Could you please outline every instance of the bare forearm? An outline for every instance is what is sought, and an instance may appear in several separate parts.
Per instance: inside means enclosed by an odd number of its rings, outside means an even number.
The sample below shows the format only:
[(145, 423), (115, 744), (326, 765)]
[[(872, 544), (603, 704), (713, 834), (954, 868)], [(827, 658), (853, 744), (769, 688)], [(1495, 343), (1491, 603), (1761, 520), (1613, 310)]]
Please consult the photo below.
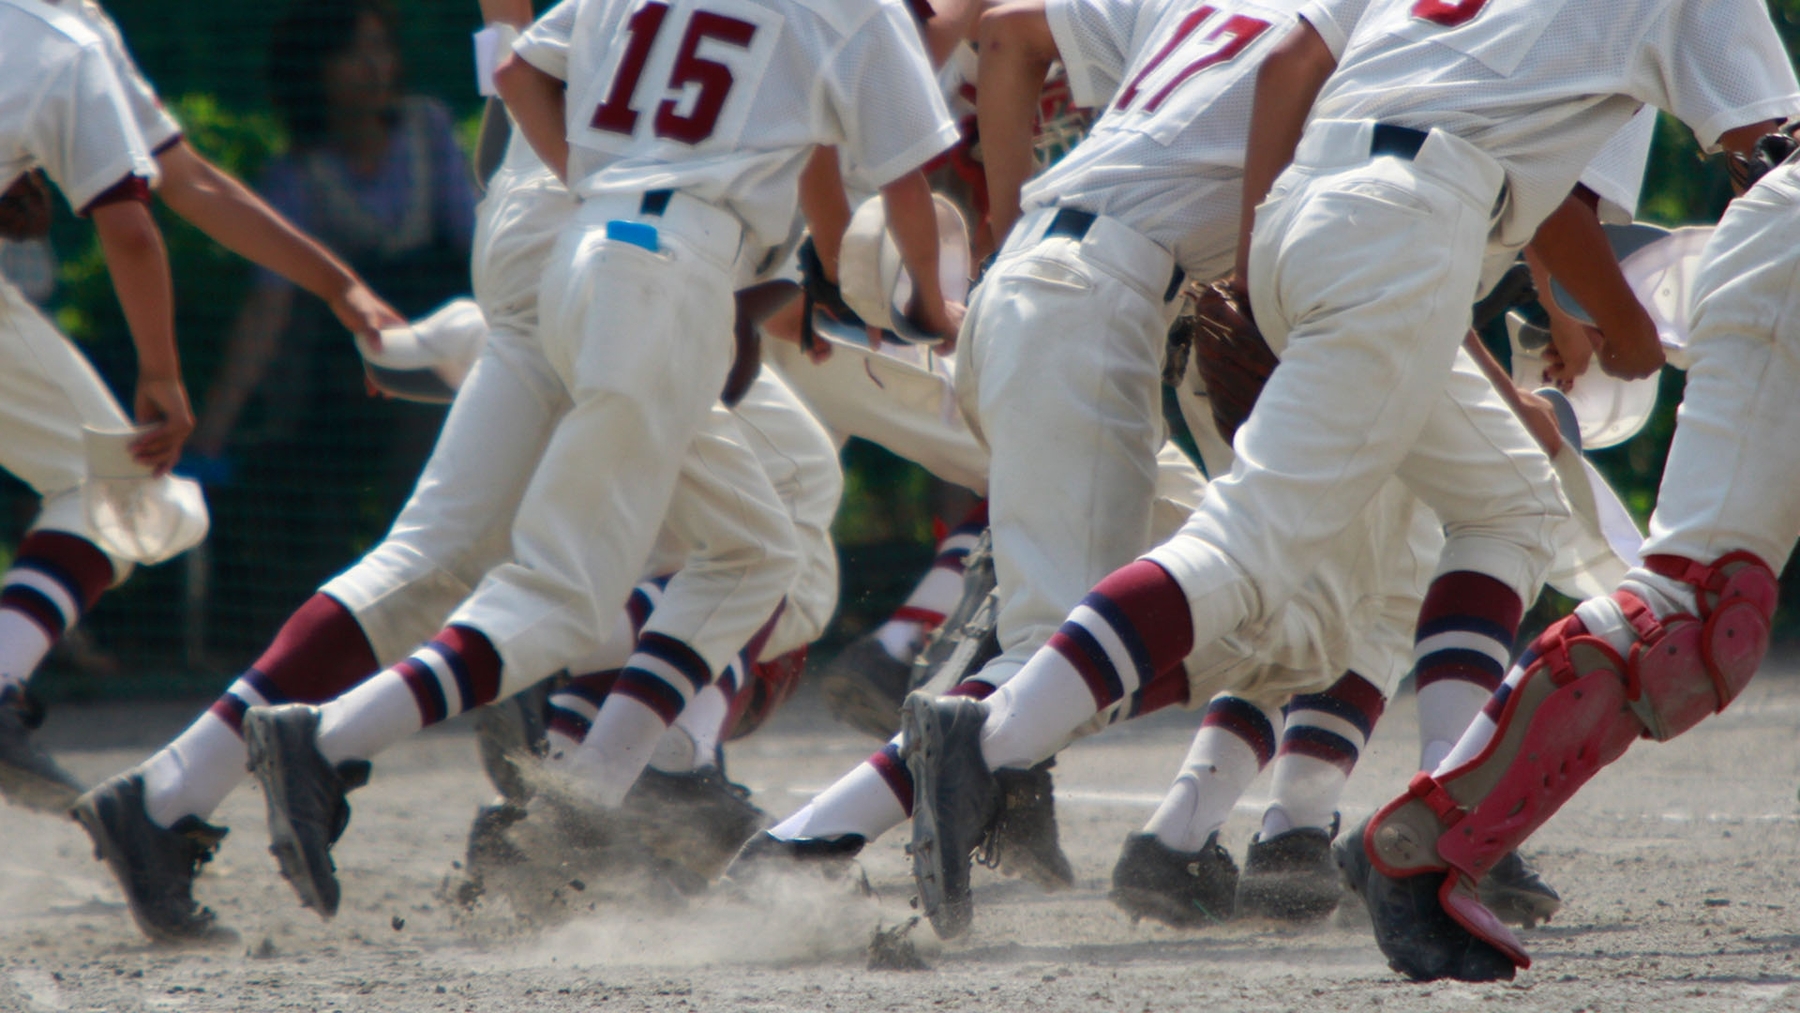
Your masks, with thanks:
[(228, 249), (260, 265), (329, 302), (361, 282), (354, 271), (268, 205), (235, 178), (214, 166), (183, 141), (163, 152), (158, 158), (165, 177), (158, 194), (173, 211)]
[(1578, 195), (1571, 195), (1543, 222), (1531, 244), (1531, 251), (1547, 270), (1585, 309), (1603, 334), (1620, 337), (1643, 331), (1649, 324), (1648, 315), (1620, 271), (1604, 231), (1593, 209)]
[(1494, 386), (1501, 396), (1515, 412), (1519, 410), (1518, 390), (1512, 379), (1477, 334), (1471, 331), (1466, 334), (1463, 344), (1465, 349), (1475, 360), (1482, 372)]
[(123, 310), (137, 354), (139, 378), (167, 380), (179, 379), (179, 357), (175, 341), (172, 284), (163, 241), (146, 205), (131, 200), (95, 209), (92, 214), (115, 292)]
[(932, 194), (929, 184), (922, 172), (916, 170), (881, 188), (889, 233), (893, 236), (914, 285), (915, 294), (921, 306), (934, 306), (942, 302), (938, 270), (939, 238)]
[(802, 171), (799, 183), (799, 205), (817, 253), (828, 280), (837, 281), (838, 256), (843, 236), (853, 214), (842, 179), (837, 148), (821, 146), (814, 149)]
[(1037, 106), (1045, 75), (1057, 52), (1040, 0), (1026, 0), (989, 11), (980, 22), (981, 43), (977, 93), (977, 116), (989, 193), (990, 215), (995, 246), (1001, 245), (1020, 213), (1020, 197), (1023, 186), (1035, 170), (1033, 143)]
[(1328, 47), (1315, 30), (1303, 21), (1285, 37), (1258, 71), (1254, 101), (1254, 113), (1246, 147), (1236, 277), (1245, 279), (1255, 208), (1264, 200), (1281, 172), (1291, 163), (1315, 98), (1336, 65)]
[(562, 179), (567, 182), (569, 148), (565, 121), (566, 99), (564, 82), (538, 69), (515, 54), (508, 57), (495, 72), (496, 85), (515, 123), (539, 157)]

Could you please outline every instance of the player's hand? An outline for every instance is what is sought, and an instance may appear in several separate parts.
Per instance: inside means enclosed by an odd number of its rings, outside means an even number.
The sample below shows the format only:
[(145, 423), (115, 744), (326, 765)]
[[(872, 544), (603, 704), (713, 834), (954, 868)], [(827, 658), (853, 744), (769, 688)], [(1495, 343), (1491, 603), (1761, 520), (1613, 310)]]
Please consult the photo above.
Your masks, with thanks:
[(967, 308), (961, 303), (938, 298), (927, 301), (915, 295), (908, 314), (909, 319), (922, 330), (928, 333), (942, 336), (941, 343), (933, 349), (939, 354), (946, 354), (954, 350), (959, 331)]
[(1518, 390), (1519, 405), (1518, 411), (1521, 421), (1547, 454), (1553, 457), (1562, 447), (1563, 441), (1555, 410), (1548, 399), (1522, 388)]
[(1624, 338), (1616, 334), (1603, 334), (1597, 355), (1602, 369), (1609, 375), (1620, 379), (1631, 380), (1649, 377), (1660, 371), (1666, 360), (1664, 351), (1655, 329), (1646, 315), (1639, 326), (1631, 328)]
[(358, 282), (330, 301), (331, 309), (345, 327), (353, 333), (368, 340), (377, 350), (380, 346), (380, 331), (385, 328), (404, 327), (409, 322), (365, 284)]
[(1553, 337), (1564, 340), (1554, 340), (1544, 350), (1543, 355), (1546, 365), (1543, 380), (1566, 393), (1572, 388), (1574, 381), (1588, 370), (1596, 349), (1604, 340), (1598, 329), (1569, 320), (1569, 327), (1574, 333), (1572, 337), (1553, 331)]
[(130, 446), (133, 456), (139, 463), (152, 468), (157, 476), (165, 475), (180, 458), (183, 445), (196, 426), (185, 389), (179, 379), (140, 378), (135, 393), (134, 410), (139, 425), (155, 424), (156, 428), (140, 437)]

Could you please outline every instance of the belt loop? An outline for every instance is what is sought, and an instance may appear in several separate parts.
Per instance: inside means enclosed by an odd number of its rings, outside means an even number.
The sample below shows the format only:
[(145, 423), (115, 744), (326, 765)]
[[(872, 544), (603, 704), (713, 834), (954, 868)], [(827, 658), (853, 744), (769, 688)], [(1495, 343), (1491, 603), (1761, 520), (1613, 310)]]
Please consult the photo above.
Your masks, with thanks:
[(675, 191), (665, 189), (648, 191), (644, 192), (640, 205), (640, 214), (651, 216), (660, 216), (664, 215)]

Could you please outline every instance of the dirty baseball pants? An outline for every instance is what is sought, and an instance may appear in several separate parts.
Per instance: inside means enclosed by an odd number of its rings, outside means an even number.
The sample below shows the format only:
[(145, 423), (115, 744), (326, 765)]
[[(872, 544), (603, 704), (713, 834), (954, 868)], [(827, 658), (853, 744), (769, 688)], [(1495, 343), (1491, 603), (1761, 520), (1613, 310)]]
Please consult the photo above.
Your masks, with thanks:
[(1179, 506), (1163, 532), (1180, 523), (1203, 483), (1197, 470), (1175, 449), (1159, 458), (1164, 442), (1161, 375), (1169, 326), (1177, 306), (1169, 283), (1175, 267), (1169, 252), (1114, 219), (1046, 208), (1029, 212), (1020, 220), (971, 302), (959, 341), (956, 378), (963, 414), (989, 454), (988, 503), (999, 602), (998, 635), (1002, 653), (983, 670), (981, 681), (1001, 684), (1050, 638), (1069, 611), (1096, 582), (1153, 545), (1153, 516), (1172, 483)]
[[(732, 215), (677, 193), (663, 215), (643, 215), (639, 195), (590, 200), (573, 214), (546, 262), (539, 304), (539, 346), (571, 405), (555, 425), (524, 489), (512, 530), (512, 558), (490, 572), (448, 621), (480, 630), (493, 643), (503, 663), (502, 696), (516, 691), (593, 651), (596, 635), (644, 571), (663, 526), (693, 548), (697, 561), (678, 576), (701, 591), (690, 608), (659, 608), (650, 628), (687, 644), (715, 673), (743, 648), (745, 631), (760, 627), (793, 580), (799, 550), (786, 512), (718, 395), (732, 356), (732, 281), (742, 228)], [(688, 459), (721, 490), (717, 497), (674, 497), (677, 481)], [(629, 220), (655, 228), (657, 250), (607, 237), (607, 222)]]
[(1260, 327), (1282, 360), (1235, 442), (1238, 459), (1230, 475), (1216, 482), (1181, 534), (1149, 555), (1179, 582), (1192, 610), (1196, 646), (1262, 620), (1296, 593), (1324, 548), (1396, 474), (1442, 520), (1447, 538), (1437, 572), (1469, 571), (1493, 577), (1530, 602), (1549, 565), (1555, 528), (1568, 514), (1547, 457), (1460, 348), (1480, 276), (1492, 212), (1505, 180), (1498, 163), (1448, 133), (1432, 132), (1413, 159), (1371, 155), (1374, 123), (1318, 120), (1308, 126), (1295, 158), (1257, 214), (1249, 265), (1252, 303)]

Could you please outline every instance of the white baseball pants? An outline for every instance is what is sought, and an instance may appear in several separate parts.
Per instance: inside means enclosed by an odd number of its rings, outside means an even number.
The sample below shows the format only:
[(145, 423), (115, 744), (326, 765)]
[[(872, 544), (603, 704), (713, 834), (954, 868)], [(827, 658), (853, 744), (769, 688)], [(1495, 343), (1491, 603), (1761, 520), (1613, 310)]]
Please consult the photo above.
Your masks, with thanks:
[[(731, 414), (716, 402), (732, 357), (733, 283), (742, 231), (737, 219), (721, 210), (678, 194), (662, 216), (643, 215), (636, 195), (585, 201), (558, 238), (546, 266), (540, 294), (540, 340), (546, 359), (570, 398), (570, 409), (557, 424), (525, 489), (512, 532), (512, 560), (492, 570), (449, 620), (480, 630), (493, 641), (505, 664), (504, 693), (514, 691), (595, 650), (595, 636), (644, 570), (664, 523), (705, 559), (674, 578), (697, 591), (691, 607), (671, 608), (675, 581), (648, 627), (689, 644), (716, 673), (735, 655), (792, 584), (798, 562), (796, 539), (783, 507)], [(731, 493), (704, 498), (705, 505), (673, 502), (684, 464)], [(608, 221), (632, 220), (656, 228), (658, 251), (607, 236)]]
[[(77, 534), (99, 544), (82, 507), (81, 485), (88, 472), (82, 433), (83, 426), (115, 431), (129, 428), (133, 423), (83, 355), (55, 327), (50, 320), (11, 283), (0, 278), (0, 432), (0, 465), (37, 491), (43, 502), (31, 530), (48, 529)], [(129, 560), (113, 557), (115, 582), (124, 580), (133, 566)]]
[(1568, 514), (1548, 460), (1483, 376), (1459, 353), (1480, 275), (1492, 211), (1505, 177), (1499, 165), (1465, 141), (1434, 131), (1414, 160), (1369, 157), (1373, 123), (1317, 120), (1309, 125), (1292, 165), (1257, 214), (1248, 278), (1256, 319), (1282, 360), (1235, 442), (1238, 460), (1230, 475), (1213, 483), (1206, 499), (1178, 538), (1156, 556), (1181, 583), (1193, 608), (1197, 644), (1261, 623), (1297, 592), (1328, 546), (1372, 499), (1388, 477), (1397, 475), (1440, 517), (1448, 537), (1438, 571), (1470, 570), (1494, 576), (1531, 601), (1549, 564), (1554, 529)]
[(1187, 499), (1201, 483), (1197, 470), (1176, 452), (1158, 462), (1163, 440), (1161, 369), (1175, 303), (1164, 298), (1174, 265), (1170, 253), (1111, 218), (1096, 218), (1082, 239), (1046, 235), (1056, 211), (1044, 208), (1023, 217), (971, 301), (958, 345), (957, 384), (964, 415), (989, 453), (989, 509), (1000, 610), (997, 629), (1002, 654), (984, 669), (983, 680), (1003, 682), (1040, 648), (1094, 584), (1150, 547), (1160, 466), (1184, 475)]
[(1800, 276), (1795, 231), (1800, 222), (1800, 178), (1791, 170), (1778, 169), (1730, 206), (1706, 247), (1695, 283), (1695, 305), (1687, 386), (1643, 554), (1673, 554), (1704, 563), (1736, 550), (1750, 550), (1780, 574), (1800, 533)]

